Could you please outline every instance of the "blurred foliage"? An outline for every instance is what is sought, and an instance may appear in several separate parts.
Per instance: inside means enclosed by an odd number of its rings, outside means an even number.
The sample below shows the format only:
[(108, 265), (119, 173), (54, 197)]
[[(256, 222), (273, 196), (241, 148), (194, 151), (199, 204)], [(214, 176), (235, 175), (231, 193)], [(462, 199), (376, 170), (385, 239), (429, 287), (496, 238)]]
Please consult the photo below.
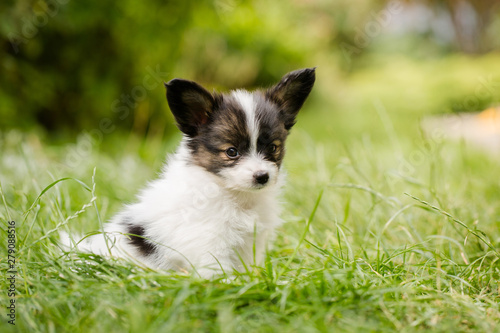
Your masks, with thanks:
[[(324, 83), (333, 90), (343, 79), (358, 69), (373, 66), (374, 54), (402, 53), (410, 57), (433, 57), (456, 51), (469, 51), (459, 39), (463, 23), (455, 19), (456, 40), (448, 44), (436, 41), (427, 30), (387, 36), (381, 32), (391, 18), (384, 16), (394, 3), (377, 0), (352, 2), (348, 0), (315, 0), (275, 1), (202, 0), (168, 1), (152, 0), (115, 2), (92, 0), (82, 2), (67, 0), (5, 0), (0, 6), (0, 128), (44, 129), (53, 135), (75, 134), (82, 130), (99, 129), (103, 134), (116, 129), (131, 130), (141, 135), (163, 135), (172, 129), (172, 120), (167, 110), (162, 82), (175, 77), (182, 77), (199, 81), (211, 88), (253, 87), (270, 84), (288, 71), (305, 66), (320, 66), (324, 77)], [(476, 13), (478, 27), (470, 29), (483, 34), (482, 47), (471, 51), (484, 52), (496, 47), (497, 40), (491, 38), (493, 29), (499, 25), (497, 1), (456, 1), (419, 1), (422, 5), (449, 13), (450, 17), (462, 17), (456, 4), (465, 3)], [(412, 1), (399, 1), (396, 5), (405, 6)]]
[[(449, 20), (453, 28), (454, 40), (455, 46), (460, 50), (469, 53), (479, 53), (488, 51), (498, 45), (498, 10), (500, 5), (500, 1), (496, 0), (423, 0), (416, 1), (408, 0), (403, 0), (407, 4), (421, 4), (430, 8), (431, 12)], [(492, 23), (496, 20), (496, 30)]]

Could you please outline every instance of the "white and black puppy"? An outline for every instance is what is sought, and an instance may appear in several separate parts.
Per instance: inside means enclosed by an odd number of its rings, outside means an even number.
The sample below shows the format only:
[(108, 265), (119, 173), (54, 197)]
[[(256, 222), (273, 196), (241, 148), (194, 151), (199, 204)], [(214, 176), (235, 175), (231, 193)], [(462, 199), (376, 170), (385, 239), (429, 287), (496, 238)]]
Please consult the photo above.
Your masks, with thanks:
[(238, 90), (225, 94), (211, 93), (195, 82), (179, 79), (174, 79), (165, 84), (168, 103), (179, 128), (184, 135), (177, 152), (168, 159), (160, 178), (150, 183), (138, 196), (138, 202), (127, 206), (105, 226), (105, 237), (101, 234), (86, 238), (77, 245), (79, 250), (100, 254), (131, 258), (151, 268), (182, 271), (194, 269), (201, 277), (211, 277), (220, 273), (232, 274), (234, 270), (241, 270), (263, 260), (267, 242), (273, 237), (275, 229), (281, 224), (279, 194), (284, 178), (284, 172), (280, 171), (285, 151), (285, 142), (299, 111), (309, 94), (315, 81), (315, 68), (292, 71), (271, 89), (252, 92)]

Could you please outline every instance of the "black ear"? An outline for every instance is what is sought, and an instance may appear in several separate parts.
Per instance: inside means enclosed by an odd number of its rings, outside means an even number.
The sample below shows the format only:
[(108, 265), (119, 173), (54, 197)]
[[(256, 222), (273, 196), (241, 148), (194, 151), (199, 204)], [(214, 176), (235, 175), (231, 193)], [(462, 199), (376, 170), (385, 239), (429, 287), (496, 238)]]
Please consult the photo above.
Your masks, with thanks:
[(288, 131), (295, 123), (295, 117), (307, 98), (313, 87), (315, 80), (315, 68), (307, 68), (304, 69), (293, 71), (284, 76), (278, 84), (266, 91), (266, 97), (276, 103), (280, 107), (280, 111), (286, 128)]
[(172, 113), (175, 118), (179, 129), (188, 136), (193, 137), (197, 135), (200, 127), (207, 122), (215, 104), (214, 96), (200, 85), (195, 82), (181, 79), (174, 79), (165, 84), (167, 100)]

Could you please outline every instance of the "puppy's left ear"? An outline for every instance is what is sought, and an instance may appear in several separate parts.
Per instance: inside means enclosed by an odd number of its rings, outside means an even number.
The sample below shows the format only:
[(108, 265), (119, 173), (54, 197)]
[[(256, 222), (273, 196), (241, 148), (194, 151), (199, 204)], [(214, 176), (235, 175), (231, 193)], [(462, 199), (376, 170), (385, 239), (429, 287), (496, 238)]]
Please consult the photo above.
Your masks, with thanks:
[(280, 112), (286, 128), (288, 131), (295, 123), (295, 117), (309, 95), (315, 82), (315, 67), (293, 71), (284, 76), (278, 84), (266, 91), (266, 97), (277, 104), (280, 108)]

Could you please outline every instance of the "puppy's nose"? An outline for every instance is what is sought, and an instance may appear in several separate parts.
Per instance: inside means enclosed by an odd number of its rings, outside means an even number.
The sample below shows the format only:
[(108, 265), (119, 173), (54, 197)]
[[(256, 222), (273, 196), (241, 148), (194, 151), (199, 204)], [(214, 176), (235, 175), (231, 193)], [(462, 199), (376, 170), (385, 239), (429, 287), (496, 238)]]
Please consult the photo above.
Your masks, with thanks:
[(259, 184), (263, 185), (267, 183), (269, 179), (269, 174), (265, 171), (259, 171), (255, 173), (253, 177), (254, 177), (255, 181)]

